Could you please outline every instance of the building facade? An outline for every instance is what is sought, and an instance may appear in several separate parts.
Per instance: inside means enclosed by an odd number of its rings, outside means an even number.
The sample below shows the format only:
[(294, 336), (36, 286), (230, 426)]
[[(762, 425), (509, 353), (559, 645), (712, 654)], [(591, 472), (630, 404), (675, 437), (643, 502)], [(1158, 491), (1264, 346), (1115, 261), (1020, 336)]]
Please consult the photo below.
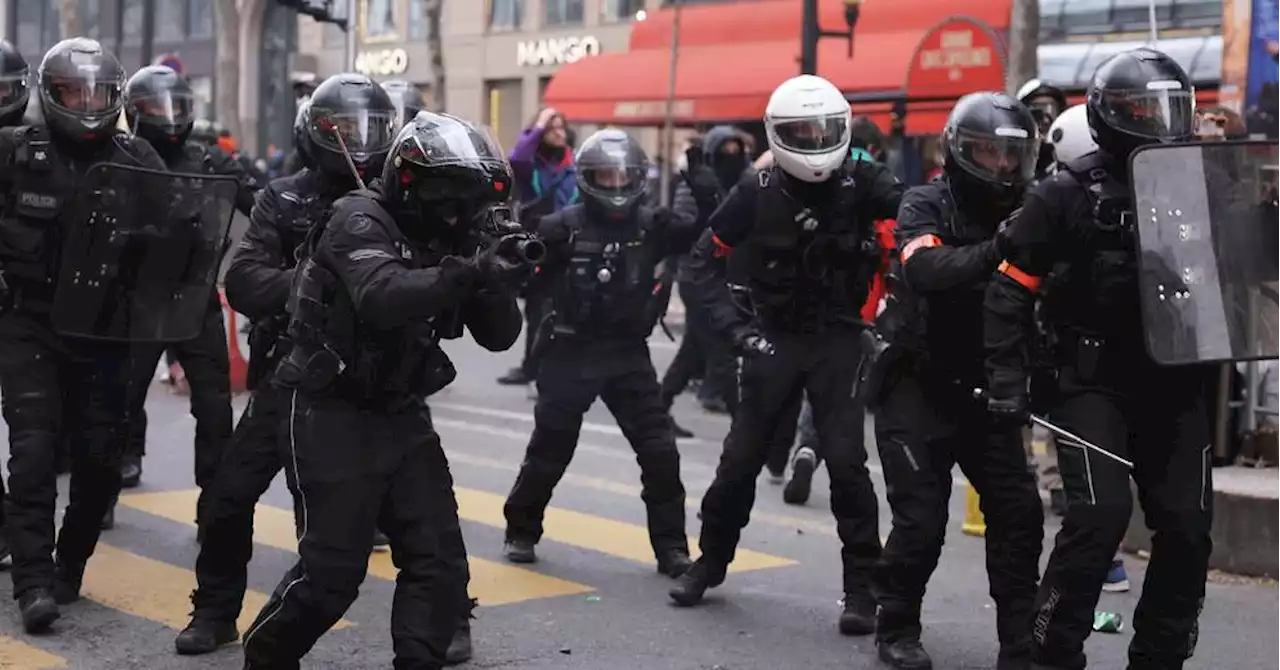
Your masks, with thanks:
[[(561, 65), (603, 53), (627, 51), (631, 24), (640, 11), (657, 9), (663, 0), (470, 0), (459, 2), (445, 1), (441, 24), (445, 71), (444, 106), (447, 112), (490, 126), (503, 146), (509, 147), (540, 110), (543, 91)], [(421, 0), (358, 0), (354, 34), (357, 41), (355, 69), (378, 80), (403, 79), (420, 86), (431, 99), (437, 97), (427, 41), (429, 31)], [(319, 24), (306, 17), (299, 17), (299, 53), (314, 55), (319, 78), (343, 71), (346, 34), (335, 26)], [(655, 133), (643, 129), (641, 139), (653, 149)], [(579, 127), (579, 134), (593, 128)]]

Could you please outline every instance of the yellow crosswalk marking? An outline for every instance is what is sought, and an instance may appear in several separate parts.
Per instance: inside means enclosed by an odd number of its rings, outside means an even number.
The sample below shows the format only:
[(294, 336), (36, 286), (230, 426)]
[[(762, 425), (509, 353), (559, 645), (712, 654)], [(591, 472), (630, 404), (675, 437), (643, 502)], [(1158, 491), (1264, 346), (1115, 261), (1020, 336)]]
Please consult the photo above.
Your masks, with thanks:
[[(164, 625), (175, 630), (181, 630), (188, 624), (191, 610), (190, 594), (197, 587), (194, 572), (100, 543), (88, 564), (82, 589), (84, 596), (107, 607)], [(245, 595), (238, 626), (242, 632), (246, 630), (267, 601), (268, 595), (250, 589)], [(342, 620), (333, 628), (343, 628), (353, 625), (350, 621)]]
[[(530, 600), (591, 592), (591, 587), (502, 563), (469, 556), (468, 560), (471, 572), (470, 595), (486, 607), (516, 603)], [(120, 503), (132, 508), (191, 526), (199, 490), (187, 490), (121, 495)], [(255, 509), (254, 538), (256, 543), (288, 551), (297, 551), (296, 534), (292, 512), (260, 503)], [(388, 554), (378, 553), (371, 555), (368, 574), (386, 580), (395, 580), (397, 572)]]
[(0, 636), (0, 670), (6, 669), (19, 670), (48, 670), (67, 667), (67, 661), (59, 656), (49, 653), (13, 638), (5, 636)]
[[(655, 562), (646, 528), (593, 515), (552, 507), (546, 510), (544, 520), (544, 539), (607, 554), (632, 561), (649, 564)], [(506, 524), (503, 512), (504, 497), (484, 491), (455, 487), (461, 517), (467, 520), (504, 529)], [(795, 565), (794, 560), (739, 548), (731, 568), (733, 573)], [(690, 546), (695, 549), (698, 543), (691, 539)]]

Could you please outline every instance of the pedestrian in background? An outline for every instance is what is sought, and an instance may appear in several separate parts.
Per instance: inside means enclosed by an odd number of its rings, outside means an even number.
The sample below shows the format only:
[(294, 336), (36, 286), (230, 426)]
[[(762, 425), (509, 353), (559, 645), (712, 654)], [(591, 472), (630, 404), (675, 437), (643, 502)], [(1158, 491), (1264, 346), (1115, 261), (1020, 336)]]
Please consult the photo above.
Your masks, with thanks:
[[(565, 117), (551, 107), (541, 110), (531, 126), (523, 131), (510, 152), (509, 159), (514, 172), (516, 189), (520, 205), (520, 220), (527, 230), (536, 231), (542, 218), (561, 210), (579, 199), (572, 152), (569, 143), (569, 129)], [(498, 379), (498, 383), (505, 385), (526, 385), (532, 382), (536, 372), (535, 361), (531, 355), (532, 333), (536, 332), (542, 319), (538, 296), (525, 294), (525, 349), (522, 364)]]

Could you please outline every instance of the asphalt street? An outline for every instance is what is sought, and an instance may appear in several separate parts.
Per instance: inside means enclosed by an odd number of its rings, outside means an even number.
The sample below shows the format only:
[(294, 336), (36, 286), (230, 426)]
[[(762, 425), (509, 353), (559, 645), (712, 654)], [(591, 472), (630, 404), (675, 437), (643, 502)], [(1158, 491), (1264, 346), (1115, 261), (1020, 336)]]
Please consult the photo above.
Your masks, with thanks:
[[(835, 627), (840, 595), (839, 545), (828, 509), (825, 474), (820, 472), (812, 501), (802, 508), (783, 504), (779, 488), (762, 476), (752, 525), (746, 531), (734, 574), (698, 609), (676, 609), (668, 603), (669, 580), (656, 574), (647, 539), (634, 457), (607, 410), (598, 402), (588, 414), (575, 460), (552, 501), (538, 565), (510, 566), (501, 556), (503, 498), (517, 472), (534, 419), (525, 388), (499, 387), (493, 380), (517, 361), (519, 348), (495, 356), (464, 340), (447, 346), (461, 373), (458, 380), (429, 403), (451, 460), (472, 566), (472, 596), (479, 598), (472, 668), (619, 670), (775, 670), (879, 667), (870, 638), (841, 638)], [(186, 658), (173, 655), (173, 637), (186, 623), (196, 555), (191, 443), (194, 425), (186, 401), (157, 383), (149, 400), (150, 430), (143, 485), (123, 496), (115, 529), (106, 533), (86, 575), (86, 600), (65, 608), (51, 635), (24, 636), (14, 604), (0, 612), (0, 668), (203, 669), (241, 667), (240, 649), (234, 645), (206, 657)], [(960, 533), (964, 497), (956, 490), (947, 547), (924, 604), (925, 642), (940, 670), (993, 667), (996, 650), (993, 607), (987, 594), (982, 540)], [(1273, 584), (1210, 584), (1193, 668), (1274, 669), (1277, 656), (1277, 592)], [(386, 554), (375, 554), (361, 596), (339, 626), (321, 640), (303, 666), (315, 668), (386, 668), (392, 664), (388, 620), (395, 570)], [(290, 498), (281, 476), (260, 504), (242, 630), (295, 558)], [(698, 499), (711, 481), (728, 418), (703, 413), (687, 395), (677, 403), (677, 420), (698, 435), (681, 443), (683, 477), (689, 492), (688, 530), (696, 538)], [(1087, 645), (1092, 668), (1121, 669), (1131, 630), (1094, 635)], [(1144, 571), (1141, 559), (1127, 559), (1133, 592), (1103, 595), (1100, 607), (1131, 618)], [(661, 371), (675, 354), (672, 343), (654, 339), (654, 361)], [(881, 534), (888, 534), (888, 508), (881, 503)], [(1045, 557), (1057, 524), (1048, 522)], [(0, 590), (8, 603), (9, 580), (0, 578)], [(884, 491), (877, 466), (872, 465), (877, 488)]]

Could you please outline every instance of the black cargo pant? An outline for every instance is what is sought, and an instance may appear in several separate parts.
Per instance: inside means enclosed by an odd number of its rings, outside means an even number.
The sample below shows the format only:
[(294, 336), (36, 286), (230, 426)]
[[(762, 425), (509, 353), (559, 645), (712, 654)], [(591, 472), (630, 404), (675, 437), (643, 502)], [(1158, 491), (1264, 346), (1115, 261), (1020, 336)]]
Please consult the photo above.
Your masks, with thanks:
[(698, 398), (708, 400), (723, 399), (732, 411), (737, 399), (737, 364), (736, 357), (729, 342), (715, 331), (700, 300), (696, 300), (696, 287), (692, 282), (680, 281), (679, 288), (686, 309), (685, 322), (685, 331), (676, 354), (662, 378), (661, 389), (664, 402), (669, 409), (676, 396), (684, 391), (692, 379), (702, 377), (702, 383), (698, 392)]
[(1210, 553), (1213, 496), (1210, 435), (1205, 400), (1217, 371), (1212, 367), (1166, 368), (1152, 364), (1142, 351), (1104, 352), (1084, 366), (1078, 361), (1060, 370), (1060, 396), (1048, 418), (1082, 438), (1136, 463), (1134, 471), (1071, 440), (1057, 437), (1060, 467), (1069, 505), (1039, 588), (1034, 621), (1035, 661), (1050, 667), (1074, 670), (1085, 667), (1084, 643), (1091, 631), (1093, 613), (1112, 560), (1128, 526), (1132, 508), (1131, 477), (1136, 484), (1147, 526), (1153, 530), (1151, 556), (1133, 623), (1134, 633), (1129, 652), (1129, 670), (1178, 669), (1194, 651)]
[(18, 597), (35, 587), (51, 588), (54, 572), (56, 484), (55, 464), (59, 441), (64, 435), (69, 442), (71, 467), (70, 498), (55, 545), (59, 564), (81, 567), (91, 556), (99, 538), (101, 523), (120, 487), (120, 459), (128, 433), (128, 399), (131, 393), (131, 347), (63, 338), (51, 329), (47, 316), (12, 309), (0, 315), (0, 393), (10, 441), (9, 490), (5, 503), (6, 529), (13, 556), (14, 596)]
[[(204, 538), (196, 564), (197, 589), (192, 593), (193, 617), (233, 623), (239, 616), (247, 583), (247, 566), (252, 556), (254, 512), (255, 506), (282, 467), (282, 453), (288, 446), (279, 440), (283, 414), (291, 397), (288, 393), (265, 383), (253, 392), (210, 486), (203, 491), (198, 513), (204, 533)], [(300, 509), (295, 509), (295, 520), (299, 522), (303, 517)]]
[[(195, 482), (202, 490), (210, 483), (231, 437), (233, 427), (227, 335), (222, 308), (215, 296), (206, 314), (200, 331), (196, 338), (174, 344), (170, 348), (178, 362), (183, 366), (190, 388), (190, 410), (195, 422)], [(139, 419), (132, 428), (126, 457), (141, 459), (145, 452), (146, 419), (145, 408), (146, 395), (157, 366), (164, 352), (157, 347), (149, 357), (140, 357), (136, 368), (138, 393), (131, 399), (133, 412)]]
[(747, 525), (754, 502), (757, 478), (768, 459), (773, 434), (784, 412), (797, 411), (801, 396), (807, 393), (813, 408), (820, 449), (831, 479), (831, 507), (842, 544), (845, 594), (868, 594), (871, 572), (881, 552), (876, 498), (866, 465), (866, 452), (862, 445), (861, 414), (852, 395), (861, 356), (857, 346), (858, 332), (852, 327), (832, 327), (818, 333), (802, 334), (770, 330), (766, 335), (777, 349), (773, 355), (754, 355), (744, 358), (740, 383), (741, 395), (713, 482), (703, 498), (700, 546), (705, 557), (725, 563), (733, 561), (742, 528)]
[(979, 494), (987, 526), (985, 549), (990, 594), (997, 607), (997, 631), (1003, 656), (1012, 659), (1026, 658), (1030, 652), (1030, 625), (1043, 539), (1043, 512), (1034, 477), (1027, 468), (1020, 426), (995, 423), (982, 403), (971, 395), (977, 383), (963, 383), (952, 376), (916, 367), (904, 359), (890, 375), (875, 417), (875, 431), (892, 517), (892, 528), (875, 572), (874, 593), (880, 605), (877, 639), (886, 642), (920, 638), (920, 608), (929, 581), (938, 564), (948, 524), (953, 468), (957, 464)]
[(298, 662), (353, 603), (365, 576), (375, 526), (388, 535), (398, 575), (390, 620), (396, 668), (433, 669), (443, 666), (448, 645), (460, 619), (469, 610), (465, 600), (469, 574), (449, 467), (428, 410), (420, 401), (395, 412), (361, 408), (335, 397), (314, 398), (297, 391), (287, 391), (285, 471), (298, 513), (299, 562), (289, 570), (243, 638), (246, 667), (298, 668)]
[[(815, 467), (821, 464), (822, 459), (813, 414), (812, 405), (802, 397), (793, 402), (784, 412), (771, 438), (770, 454), (767, 465), (770, 472), (782, 472), (789, 462), (793, 446), (800, 448), (809, 448), (815, 452), (816, 458)], [(860, 432), (854, 438), (862, 445), (865, 440), (864, 434)], [(858, 415), (864, 416), (859, 406)]]
[(504, 506), (507, 538), (536, 542), (542, 537), (544, 512), (576, 449), (583, 417), (597, 397), (602, 399), (635, 452), (641, 471), (642, 497), (647, 509), (650, 538), (655, 553), (675, 549), (687, 551), (685, 523), (686, 494), (680, 478), (679, 455), (669, 418), (662, 405), (656, 373), (649, 358), (648, 346), (643, 340), (618, 342), (573, 338), (553, 341), (546, 348), (537, 380), (539, 395), (535, 410), (535, 426), (518, 476)]

